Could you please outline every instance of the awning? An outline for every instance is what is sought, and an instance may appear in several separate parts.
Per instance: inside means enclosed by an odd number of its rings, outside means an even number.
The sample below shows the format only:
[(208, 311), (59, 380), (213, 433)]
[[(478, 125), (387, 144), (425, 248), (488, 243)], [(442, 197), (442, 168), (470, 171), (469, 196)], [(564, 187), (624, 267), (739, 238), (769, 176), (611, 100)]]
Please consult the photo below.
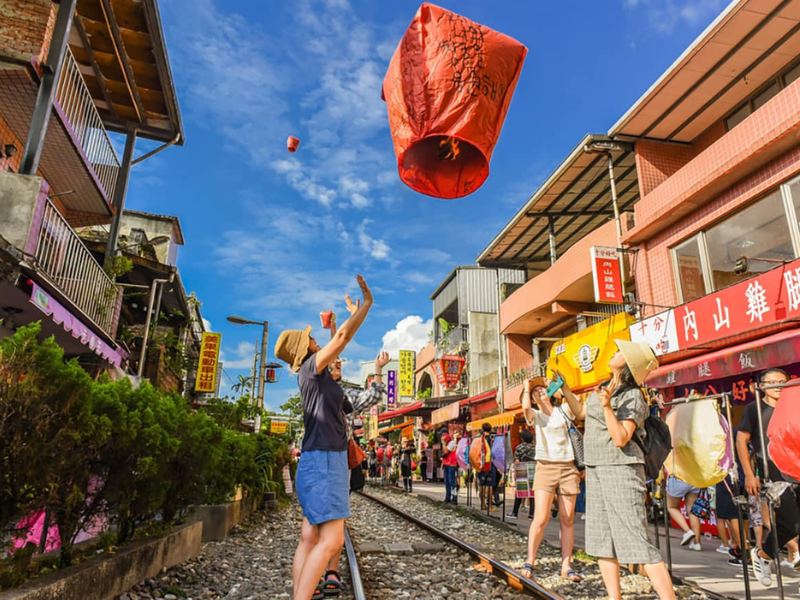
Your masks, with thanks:
[(385, 428), (379, 429), (377, 434), (384, 434), (395, 430), (400, 429), (414, 425), (414, 420), (410, 420), (397, 425)]
[(664, 388), (710, 381), (800, 362), (800, 330), (792, 329), (759, 339), (660, 367), (646, 380), (646, 386), (654, 388)]
[(471, 422), (467, 424), (467, 430), (470, 431), (479, 430), (484, 423), (488, 423), (493, 427), (507, 426), (511, 424), (523, 413), (522, 409), (517, 409), (482, 419)]
[(431, 424), (437, 424), (457, 419), (460, 414), (460, 407), (466, 401), (458, 401), (450, 404), (450, 405), (434, 410), (431, 416)]
[(475, 404), (496, 398), (497, 392), (496, 388), (487, 392), (470, 397), (460, 401), (460, 406), (466, 406)]
[(118, 368), (127, 355), (124, 351), (114, 349), (101, 339), (87, 326), (53, 298), (37, 284), (33, 283), (30, 302), (56, 323), (60, 325), (76, 339), (86, 346), (88, 350), (93, 352)]
[(419, 401), (414, 403), (398, 409), (393, 411), (389, 411), (381, 414), (379, 414), (378, 421), (380, 422), (391, 419), (395, 417), (401, 416), (407, 413), (422, 407), (424, 401)]

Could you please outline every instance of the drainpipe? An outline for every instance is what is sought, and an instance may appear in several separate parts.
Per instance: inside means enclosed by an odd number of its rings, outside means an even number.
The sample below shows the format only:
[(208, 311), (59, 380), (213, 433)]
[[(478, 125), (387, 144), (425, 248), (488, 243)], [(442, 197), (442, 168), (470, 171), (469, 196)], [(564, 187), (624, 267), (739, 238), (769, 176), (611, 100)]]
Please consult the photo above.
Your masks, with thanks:
[(61, 75), (68, 41), (76, 8), (77, 0), (61, 0), (58, 10), (46, 61), (42, 66), (43, 72), (21, 162), (19, 173), (27, 175), (36, 175), (38, 168), (49, 123), (58, 82)]
[(141, 378), (143, 375), (145, 361), (147, 353), (147, 346), (149, 339), (149, 333), (155, 300), (156, 288), (159, 284), (172, 283), (174, 276), (174, 272), (168, 279), (154, 279), (151, 284), (150, 289), (147, 313), (144, 332), (142, 349), (141, 351), (137, 374)]
[(130, 173), (137, 134), (136, 128), (127, 130), (126, 142), (122, 161), (117, 179), (113, 197), (113, 205), (115, 209), (115, 213), (112, 220), (108, 241), (106, 245), (106, 252), (104, 261), (106, 265), (116, 253), (117, 249), (120, 227), (125, 205), (125, 201), (130, 177)]
[(504, 372), (504, 337), (501, 332), (500, 321), (500, 309), (502, 298), (500, 286), (501, 286), (500, 277), (500, 269), (495, 269), (496, 279), (496, 289), (497, 313), (496, 313), (498, 353), (498, 376), (497, 403), (501, 410), (505, 410), (504, 401), (504, 391), (505, 387)]

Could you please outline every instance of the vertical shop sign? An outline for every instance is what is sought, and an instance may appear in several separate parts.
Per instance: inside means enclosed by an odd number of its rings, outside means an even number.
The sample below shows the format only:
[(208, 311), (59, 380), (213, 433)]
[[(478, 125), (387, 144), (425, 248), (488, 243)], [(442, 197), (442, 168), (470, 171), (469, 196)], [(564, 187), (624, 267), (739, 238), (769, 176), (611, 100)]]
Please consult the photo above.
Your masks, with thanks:
[(370, 411), (369, 426), (369, 439), (374, 439), (378, 437), (378, 409), (377, 405), (371, 407)]
[(214, 393), (216, 388), (217, 372), (217, 366), (219, 355), (221, 337), (221, 333), (216, 333), (204, 332), (202, 335), (200, 356), (195, 391), (202, 393)]
[(397, 371), (393, 370), (389, 370), (387, 374), (387, 410), (390, 411), (395, 410), (397, 406)]
[(618, 249), (609, 247), (592, 246), (591, 251), (592, 267), (595, 297), (595, 301), (599, 303), (622, 303), (624, 299), (622, 277)]
[(399, 354), (399, 389), (398, 394), (400, 398), (413, 398), (415, 385), (414, 377), (415, 367), (415, 360), (416, 356), (415, 351), (401, 350)]

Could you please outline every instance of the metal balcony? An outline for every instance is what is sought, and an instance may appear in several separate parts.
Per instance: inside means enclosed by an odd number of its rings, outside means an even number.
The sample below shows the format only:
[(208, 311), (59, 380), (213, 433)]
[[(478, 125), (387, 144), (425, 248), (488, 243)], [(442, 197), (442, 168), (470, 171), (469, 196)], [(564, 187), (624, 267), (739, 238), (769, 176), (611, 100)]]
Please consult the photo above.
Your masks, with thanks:
[(46, 203), (35, 254), (37, 265), (79, 310), (113, 338), (114, 334), (116, 311), (118, 301), (119, 289), (96, 260), (54, 205), (48, 199)]

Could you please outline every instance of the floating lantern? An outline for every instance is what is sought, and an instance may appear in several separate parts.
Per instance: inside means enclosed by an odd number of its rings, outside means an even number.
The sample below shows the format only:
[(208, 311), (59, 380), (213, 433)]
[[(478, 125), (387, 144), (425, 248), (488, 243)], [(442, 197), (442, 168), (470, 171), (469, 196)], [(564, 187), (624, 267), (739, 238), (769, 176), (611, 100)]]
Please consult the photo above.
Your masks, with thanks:
[(290, 153), (295, 153), (299, 147), (300, 141), (299, 139), (293, 136), (289, 136), (287, 140), (287, 148)]
[(269, 362), (264, 366), (265, 370), (265, 383), (275, 383), (280, 380), (280, 376), (282, 372), (283, 366), (278, 363)]
[(320, 313), (320, 319), (322, 328), (327, 329), (331, 329), (331, 325), (335, 318), (333, 311), (324, 311)]
[(401, 180), (414, 190), (435, 197), (450, 199), (466, 196), (479, 188), (488, 177), (490, 159), (501, 130), (527, 51), (526, 47), (509, 37), (435, 5), (424, 3), (414, 17), (392, 58), (383, 85), (383, 97), (387, 104), (389, 122)]

